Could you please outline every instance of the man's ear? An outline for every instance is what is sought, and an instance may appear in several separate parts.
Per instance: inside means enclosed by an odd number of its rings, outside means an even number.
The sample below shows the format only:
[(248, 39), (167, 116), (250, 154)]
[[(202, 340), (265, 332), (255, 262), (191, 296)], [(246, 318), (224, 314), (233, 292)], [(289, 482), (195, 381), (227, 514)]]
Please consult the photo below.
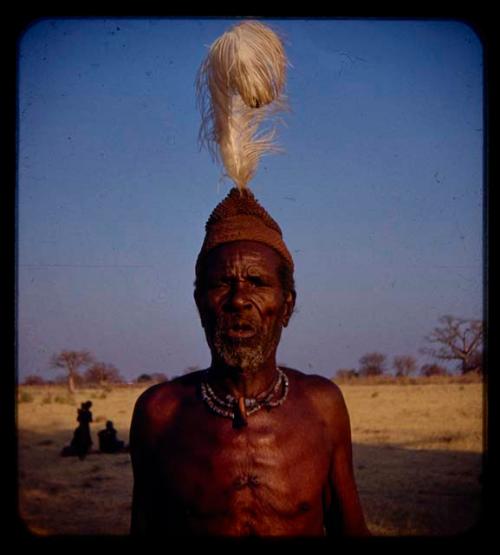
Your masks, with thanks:
[(204, 310), (203, 309), (203, 305), (199, 289), (195, 289), (193, 293), (194, 300), (197, 307), (200, 318), (201, 324), (203, 328), (205, 327), (204, 323), (203, 314)]
[(296, 298), (296, 291), (290, 291), (286, 294), (285, 301), (285, 311), (283, 317), (283, 327), (287, 327), (294, 310)]

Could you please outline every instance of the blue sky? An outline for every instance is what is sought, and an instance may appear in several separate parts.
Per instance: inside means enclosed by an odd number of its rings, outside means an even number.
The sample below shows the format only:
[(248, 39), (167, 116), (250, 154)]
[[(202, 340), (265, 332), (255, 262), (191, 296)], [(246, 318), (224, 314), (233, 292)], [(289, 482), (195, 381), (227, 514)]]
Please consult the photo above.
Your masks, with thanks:
[[(330, 377), (339, 369), (357, 367), (360, 356), (374, 350), (387, 354), (389, 363), (395, 355), (409, 354), (429, 363), (418, 351), (442, 314), (481, 319), (483, 290), (483, 75), (481, 42), (470, 27), (458, 21), (308, 20), (271, 20), (271, 24), (283, 35), (290, 63), (287, 91), (291, 108), (277, 137), (285, 153), (263, 158), (250, 188), (281, 226), (296, 263), (297, 311), (283, 336), (277, 360), (296, 368)], [(51, 355), (63, 349), (88, 349), (99, 360), (114, 364), (128, 380), (146, 371), (180, 375), (189, 366), (207, 366), (210, 360), (193, 299), (194, 263), (202, 242), (206, 219), (232, 186), (196, 141), (200, 120), (195, 103), (194, 78), (210, 44), (234, 22), (220, 19), (43, 19), (27, 29), (19, 44), (17, 293), (18, 377), (36, 373), (48, 378), (57, 374), (48, 367)]]

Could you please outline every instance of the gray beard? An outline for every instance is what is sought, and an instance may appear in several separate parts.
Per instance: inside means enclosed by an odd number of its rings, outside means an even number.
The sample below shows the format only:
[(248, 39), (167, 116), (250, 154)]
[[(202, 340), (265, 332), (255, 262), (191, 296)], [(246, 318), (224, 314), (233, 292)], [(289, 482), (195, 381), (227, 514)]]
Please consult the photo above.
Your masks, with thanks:
[(255, 373), (267, 359), (279, 342), (279, 338), (272, 339), (265, 349), (261, 338), (253, 338), (246, 340), (231, 342), (224, 338), (221, 329), (216, 329), (213, 346), (218, 358), (226, 365), (233, 368), (238, 368), (245, 373)]

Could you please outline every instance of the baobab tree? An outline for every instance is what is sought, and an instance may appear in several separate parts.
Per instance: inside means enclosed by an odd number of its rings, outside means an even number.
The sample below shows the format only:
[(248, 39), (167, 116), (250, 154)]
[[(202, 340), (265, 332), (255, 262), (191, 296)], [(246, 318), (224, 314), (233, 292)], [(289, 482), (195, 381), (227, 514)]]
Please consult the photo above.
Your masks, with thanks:
[(421, 353), (429, 355), (440, 360), (458, 361), (462, 374), (476, 369), (477, 365), (477, 361), (481, 356), (483, 336), (483, 322), (479, 320), (458, 318), (450, 315), (444, 315), (438, 320), (442, 326), (435, 328), (425, 339), (430, 345), (421, 349)]
[(87, 351), (72, 351), (64, 350), (59, 353), (54, 355), (51, 360), (51, 367), (64, 369), (67, 373), (67, 385), (70, 393), (75, 393), (75, 380), (78, 374), (78, 369), (83, 366), (88, 366), (94, 362), (92, 355)]

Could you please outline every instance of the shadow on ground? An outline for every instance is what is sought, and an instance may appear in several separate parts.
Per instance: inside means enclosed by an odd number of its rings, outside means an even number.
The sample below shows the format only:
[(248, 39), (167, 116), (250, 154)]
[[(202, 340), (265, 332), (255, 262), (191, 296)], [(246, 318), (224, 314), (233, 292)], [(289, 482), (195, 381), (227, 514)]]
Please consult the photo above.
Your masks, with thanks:
[(103, 454), (97, 451), (97, 434), (92, 432), (94, 443), (91, 453), (81, 460), (77, 457), (60, 457), (61, 449), (71, 441), (73, 430), (62, 430), (48, 434), (37, 433), (30, 431), (20, 430), (18, 436), (19, 513), (27, 527), (33, 532), (40, 535), (55, 534), (128, 534), (132, 492), (132, 473), (129, 453)]
[(479, 453), (442, 449), (411, 449), (394, 445), (355, 444), (353, 448), (354, 464), (358, 487), (368, 521), (373, 532), (382, 535), (453, 535), (465, 532), (478, 524), (481, 517), (482, 503), (481, 491), (482, 457)]

